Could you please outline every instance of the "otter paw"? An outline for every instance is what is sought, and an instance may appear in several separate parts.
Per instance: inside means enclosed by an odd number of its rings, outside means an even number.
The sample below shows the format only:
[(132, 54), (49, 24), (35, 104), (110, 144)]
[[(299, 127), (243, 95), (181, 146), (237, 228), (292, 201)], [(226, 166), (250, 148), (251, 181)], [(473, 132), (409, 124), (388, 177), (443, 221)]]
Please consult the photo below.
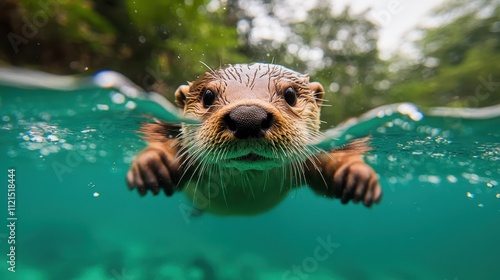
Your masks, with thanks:
[(167, 157), (163, 151), (155, 149), (147, 149), (137, 156), (127, 174), (127, 183), (131, 191), (136, 188), (141, 196), (147, 195), (146, 194), (149, 189), (156, 196), (162, 188), (167, 197), (172, 195), (176, 186), (173, 175), (176, 172), (170, 168), (171, 165)]
[(340, 198), (342, 203), (345, 204), (351, 200), (355, 203), (362, 201), (365, 206), (370, 207), (374, 202), (377, 203), (380, 201), (382, 194), (382, 190), (379, 184), (377, 175), (372, 168), (363, 162), (356, 161), (343, 164), (333, 175), (334, 191), (334, 197)]

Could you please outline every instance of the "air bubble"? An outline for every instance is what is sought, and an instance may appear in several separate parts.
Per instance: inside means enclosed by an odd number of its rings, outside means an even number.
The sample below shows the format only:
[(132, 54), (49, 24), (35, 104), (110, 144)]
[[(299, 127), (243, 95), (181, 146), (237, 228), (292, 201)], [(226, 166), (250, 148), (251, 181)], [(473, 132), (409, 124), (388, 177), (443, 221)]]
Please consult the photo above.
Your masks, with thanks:
[(37, 135), (33, 136), (30, 140), (33, 142), (40, 143), (44, 141), (44, 138), (43, 137), (39, 135)]
[(96, 105), (98, 110), (105, 111), (109, 110), (109, 106), (105, 104), (98, 104)]
[(492, 188), (496, 186), (498, 184), (497, 181), (493, 180), (490, 180), (492, 181), (486, 183), (486, 185), (488, 188)]
[(73, 149), (73, 145), (72, 145), (68, 143), (64, 143), (63, 145), (62, 143), (62, 148), (66, 150), (71, 150)]
[(113, 103), (117, 104), (121, 104), (125, 102), (125, 96), (123, 94), (119, 93), (114, 93), (113, 95), (112, 93), (111, 99)]
[(125, 105), (126, 108), (131, 110), (135, 109), (137, 105), (136, 104), (136, 103), (132, 101), (128, 101)]
[(53, 135), (49, 135), (45, 138), (48, 138), (46, 139), (52, 142), (55, 142), (59, 140), (59, 138), (57, 136)]
[(445, 178), (451, 183), (455, 183), (457, 182), (457, 178), (456, 177), (452, 175), (449, 175)]

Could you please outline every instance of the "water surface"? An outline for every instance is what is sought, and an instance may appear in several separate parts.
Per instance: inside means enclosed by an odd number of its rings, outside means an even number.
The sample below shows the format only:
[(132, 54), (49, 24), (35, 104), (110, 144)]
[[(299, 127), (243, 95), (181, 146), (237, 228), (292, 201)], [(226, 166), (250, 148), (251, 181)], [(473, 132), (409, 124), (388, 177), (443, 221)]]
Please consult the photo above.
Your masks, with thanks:
[[(326, 148), (343, 144), (354, 138), (371, 135), (374, 149), (365, 159), (379, 173), (384, 192), (382, 203), (369, 209), (359, 205), (343, 205), (338, 201), (318, 197), (306, 188), (293, 191), (283, 203), (268, 213), (251, 217), (220, 217), (207, 214), (196, 217), (189, 216), (191, 205), (181, 193), (169, 198), (162, 196), (140, 198), (136, 192), (127, 192), (125, 174), (134, 157), (147, 144), (134, 133), (147, 115), (170, 121), (184, 121), (171, 106), (155, 94), (145, 93), (112, 72), (91, 79), (57, 77), (44, 74), (3, 69), (0, 73), (0, 172), (4, 186), (8, 186), (8, 169), (16, 169), (16, 273), (8, 272), (8, 229), (0, 230), (1, 279), (268, 279), (500, 279), (500, 185), (500, 106), (480, 109), (461, 109), (435, 108), (422, 111), (410, 103), (395, 104), (375, 109), (360, 117), (330, 130), (320, 146)], [(4, 224), (8, 224), (7, 187), (1, 203)]]

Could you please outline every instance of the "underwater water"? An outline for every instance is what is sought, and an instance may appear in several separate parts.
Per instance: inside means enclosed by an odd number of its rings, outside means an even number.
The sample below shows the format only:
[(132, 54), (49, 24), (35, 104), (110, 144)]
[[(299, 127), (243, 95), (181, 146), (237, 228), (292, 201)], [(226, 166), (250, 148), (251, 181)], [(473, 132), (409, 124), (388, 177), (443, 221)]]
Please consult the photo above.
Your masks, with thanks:
[(374, 148), (365, 159), (379, 174), (384, 193), (381, 203), (369, 209), (355, 204), (342, 205), (339, 201), (316, 196), (307, 187), (292, 191), (285, 201), (265, 214), (248, 217), (221, 217), (208, 214), (192, 215), (190, 203), (181, 192), (171, 197), (149, 195), (142, 197), (126, 188), (125, 175), (134, 156), (147, 145), (135, 132), (147, 114), (167, 121), (184, 121), (158, 95), (144, 93), (115, 73), (102, 73), (91, 79), (62, 77), (2, 68), (0, 75), (0, 170), (2, 225), (0, 229), (0, 279), (113, 279), (117, 280), (192, 279), (439, 279), (500, 279), (500, 117), (500, 106), (478, 109), (460, 109), (435, 108), (422, 111), (410, 103), (394, 104), (372, 110), (361, 117), (329, 130), (320, 146), (326, 148), (346, 143), (350, 139), (371, 135)]

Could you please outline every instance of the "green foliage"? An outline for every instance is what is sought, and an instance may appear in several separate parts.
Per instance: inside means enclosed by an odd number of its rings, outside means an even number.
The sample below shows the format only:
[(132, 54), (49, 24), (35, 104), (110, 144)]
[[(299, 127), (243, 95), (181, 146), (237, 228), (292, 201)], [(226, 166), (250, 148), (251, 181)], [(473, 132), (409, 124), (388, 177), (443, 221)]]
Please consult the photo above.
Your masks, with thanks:
[(112, 0), (105, 1), (95, 0), (49, 0), (51, 8), (43, 8), (38, 0), (18, 0), (15, 11), (22, 16), (8, 24), (15, 27), (7, 32), (22, 35), (23, 18), (29, 20), (37, 14), (43, 13), (47, 14), (48, 22), (37, 27), (36, 36), (27, 38), (25, 43), (19, 44), (19, 53), (9, 46), (5, 47), (0, 46), (0, 59), (7, 56), (7, 62), (16, 65), (33, 65), (45, 71), (59, 73), (92, 73), (104, 69), (116, 70), (126, 75), (139, 85), (149, 90), (156, 90), (171, 96), (177, 86), (207, 70), (203, 63), (215, 67), (225, 63), (250, 62), (249, 58), (240, 53), (237, 33), (235, 28), (225, 23), (225, 13), (221, 7), (216, 7), (211, 11), (207, 10), (208, 0), (194, 0), (190, 1), (170, 0), (152, 2), (142, 1)]
[(478, 3), (471, 3), (461, 0), (449, 1), (436, 11), (435, 16), (439, 19), (453, 19), (439, 26), (423, 30), (423, 37), (415, 46), (421, 51), (422, 56), (417, 63), (408, 66), (393, 79), (395, 85), (389, 92), (389, 100), (411, 101), (428, 106), (444, 105), (448, 106), (473, 107), (486, 106), (500, 102), (500, 1), (483, 0)]
[[(0, 42), (0, 64), (34, 67), (49, 72), (69, 74), (80, 73), (93, 73), (103, 69), (115, 70), (124, 74), (142, 87), (160, 92), (172, 100), (175, 88), (207, 70), (207, 66), (215, 68), (228, 63), (273, 62), (310, 75), (312, 80), (322, 83), (325, 88), (329, 106), (323, 108), (324, 128), (337, 123), (348, 117), (357, 115), (381, 104), (408, 101), (427, 106), (459, 106), (476, 107), (500, 103), (500, 0), (447, 0), (433, 15), (441, 23), (434, 27), (420, 30), (422, 38), (413, 45), (421, 54), (416, 60), (398, 54), (388, 61), (381, 60), (377, 49), (378, 29), (368, 18), (368, 11), (354, 15), (349, 8), (333, 14), (330, 2), (320, 1), (314, 6), (297, 7), (285, 0), (235, 0), (221, 1), (199, 0), (161, 0), (152, 2), (132, 0), (10, 0), (7, 5), (0, 3), (0, 35), (6, 38), (10, 33), (21, 37), (19, 42)], [(25, 34), (25, 23), (36, 27), (35, 34)], [(260, 20), (260, 32), (275, 29), (274, 34), (258, 37)], [(43, 22), (42, 14), (46, 15), (47, 21)]]
[(222, 64), (241, 62), (249, 62), (248, 58), (238, 52), (239, 45), (236, 31), (234, 27), (225, 25), (224, 16), (220, 9), (212, 12), (207, 11), (207, 6), (210, 1), (202, 0), (186, 1), (172, 0), (157, 2), (153, 5), (149, 2), (127, 0), (129, 12), (133, 21), (138, 27), (145, 39), (153, 42), (152, 66), (159, 78), (175, 87), (181, 83), (185, 83), (186, 79), (193, 79), (198, 75), (208, 70), (204, 64), (213, 67), (217, 67)]

